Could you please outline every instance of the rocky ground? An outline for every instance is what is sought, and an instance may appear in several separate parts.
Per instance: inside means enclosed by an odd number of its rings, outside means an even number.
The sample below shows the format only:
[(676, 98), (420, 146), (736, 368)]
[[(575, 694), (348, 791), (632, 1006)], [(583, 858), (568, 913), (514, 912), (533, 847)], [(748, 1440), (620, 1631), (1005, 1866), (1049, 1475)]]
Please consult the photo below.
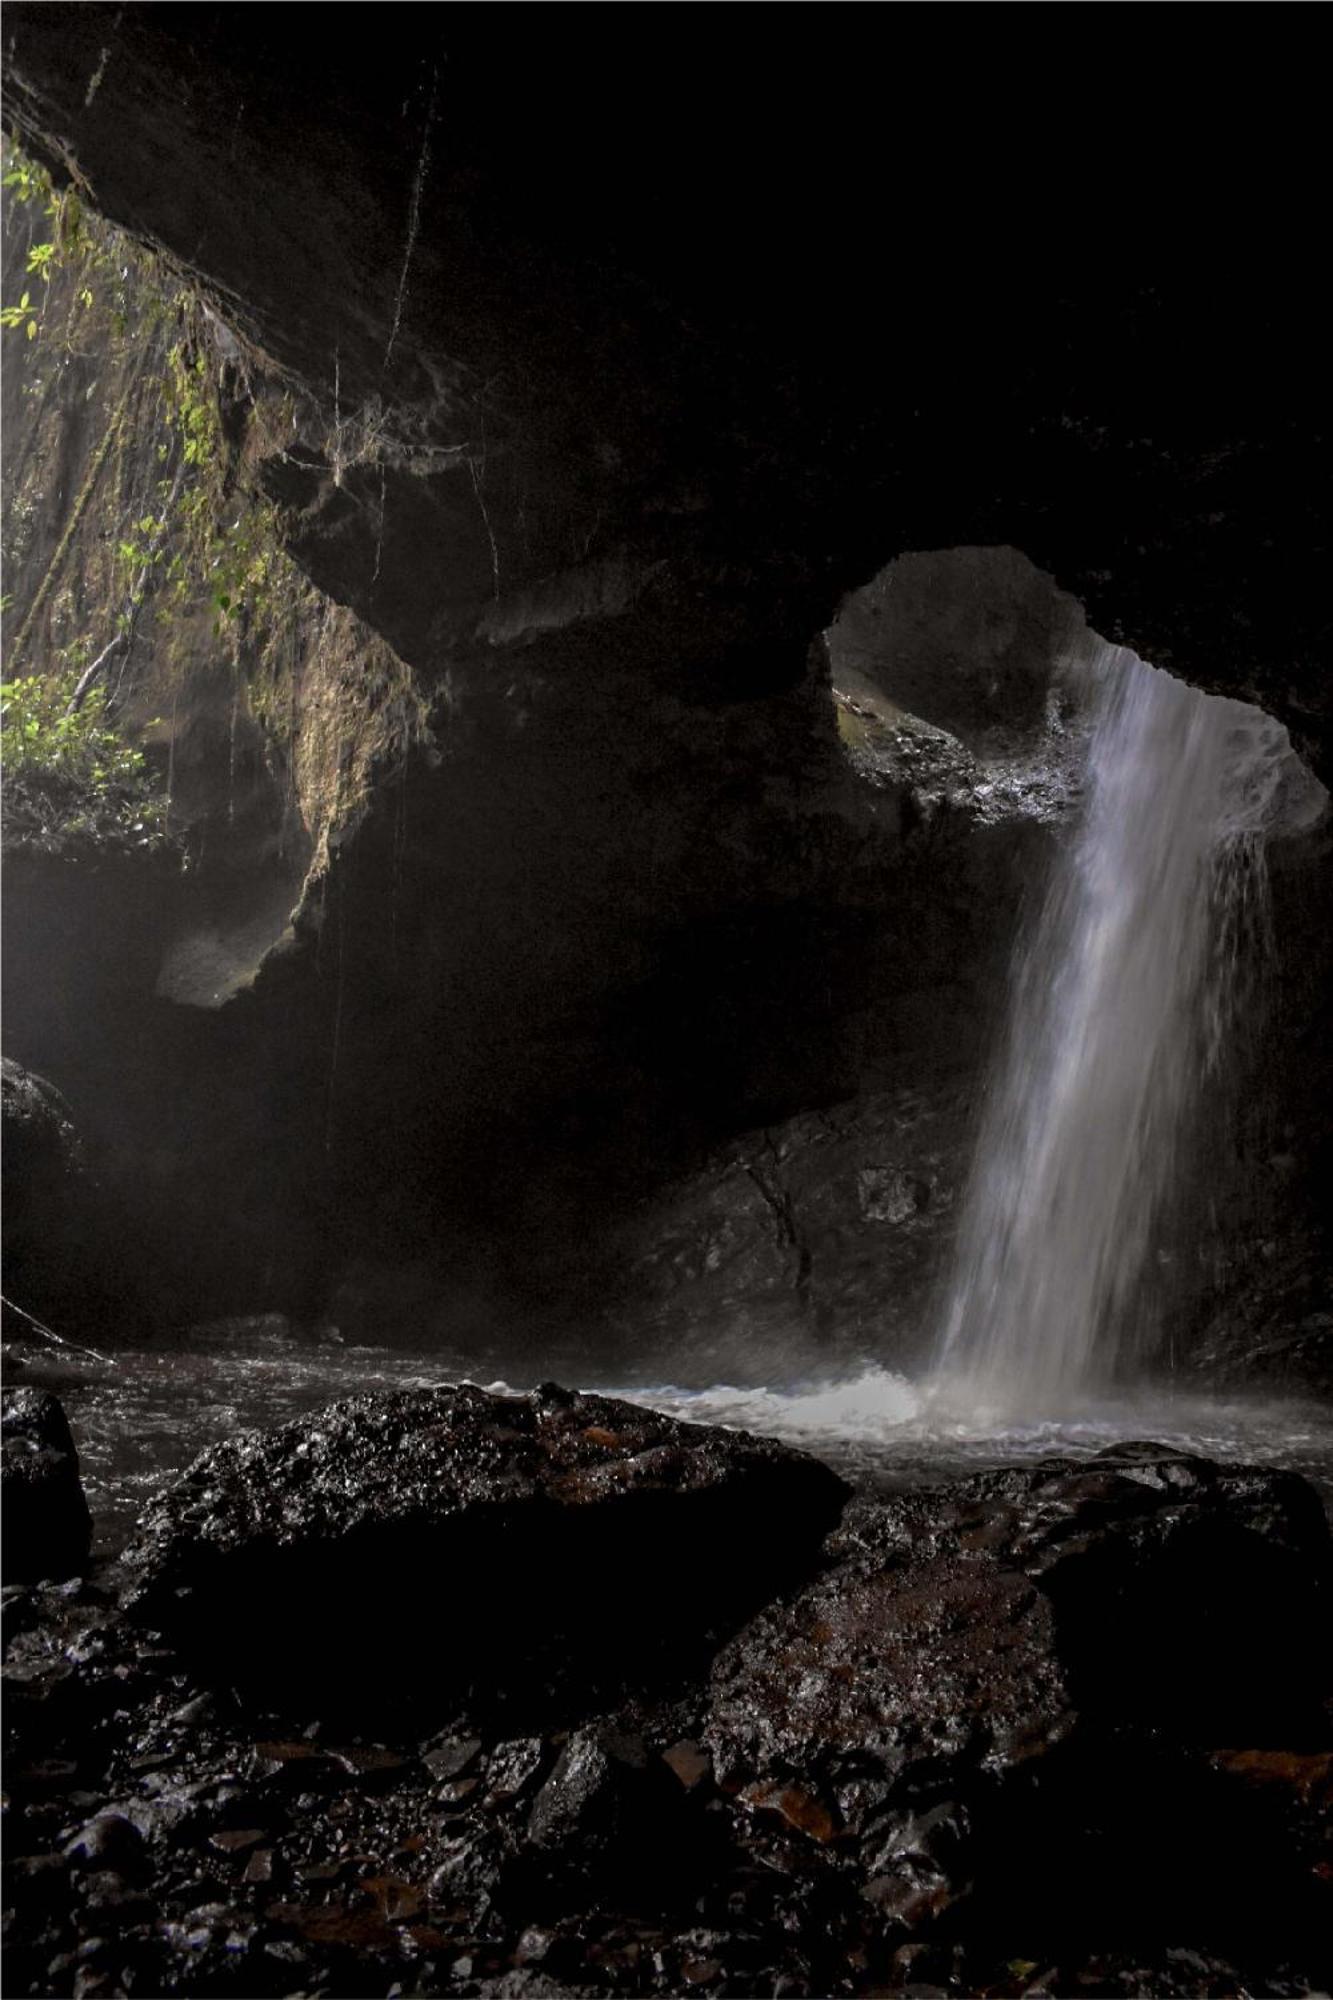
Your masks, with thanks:
[[(80, 1549), (38, 1565), (77, 1573), (5, 1589), (8, 1990), (16, 1994), (1307, 1993), (1327, 1988), (1333, 1726), (1326, 1639), (1333, 1556), (1318, 1497), (1295, 1475), (1215, 1465), (1144, 1442), (1080, 1465), (1054, 1460), (883, 1501), (854, 1496), (817, 1462), (775, 1444), (548, 1387), (518, 1399), (465, 1388), (358, 1398), (301, 1422), (213, 1447), (150, 1509), (118, 1566), (89, 1575)], [(65, 1457), (54, 1399), (19, 1390), (5, 1436), (5, 1501), (42, 1451)]]

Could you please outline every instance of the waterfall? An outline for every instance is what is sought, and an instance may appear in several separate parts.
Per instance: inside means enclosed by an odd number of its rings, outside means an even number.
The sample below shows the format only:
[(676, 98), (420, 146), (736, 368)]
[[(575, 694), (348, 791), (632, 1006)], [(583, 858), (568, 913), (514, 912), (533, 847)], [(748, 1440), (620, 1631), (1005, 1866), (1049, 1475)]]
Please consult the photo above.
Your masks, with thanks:
[(937, 1351), (940, 1373), (977, 1403), (1037, 1414), (1058, 1412), (1126, 1374), (1153, 1345), (1150, 1281), (1176, 1204), (1190, 1127), (1203, 1080), (1226, 1048), (1239, 912), (1262, 884), (1262, 828), (1290, 753), (1282, 727), (1243, 703), (1207, 697), (1120, 649), (1102, 645), (1086, 663), (1092, 716), (1084, 810), (1075, 838), (1056, 861), (1042, 907), (1015, 960), (1007, 1033), (986, 1106)]

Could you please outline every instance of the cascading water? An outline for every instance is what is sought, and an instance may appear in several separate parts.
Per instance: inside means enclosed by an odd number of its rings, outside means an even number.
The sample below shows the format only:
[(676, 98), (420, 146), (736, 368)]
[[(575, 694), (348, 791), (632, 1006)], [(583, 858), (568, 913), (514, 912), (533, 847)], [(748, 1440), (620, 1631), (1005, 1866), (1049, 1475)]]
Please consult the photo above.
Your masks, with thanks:
[(1236, 901), (1263, 878), (1260, 832), (1289, 752), (1281, 726), (1242, 704), (1207, 697), (1122, 650), (1104, 645), (1087, 664), (1094, 692), (1085, 815), (1076, 837), (1055, 868), (1039, 918), (1017, 959), (1006, 1043), (983, 1123), (938, 1350), (939, 1372), (951, 1396), (1030, 1416), (1064, 1411), (1119, 1379), (1152, 1345), (1148, 1280), (1177, 1194), (1185, 1145), (1202, 1080), (1225, 1045)]

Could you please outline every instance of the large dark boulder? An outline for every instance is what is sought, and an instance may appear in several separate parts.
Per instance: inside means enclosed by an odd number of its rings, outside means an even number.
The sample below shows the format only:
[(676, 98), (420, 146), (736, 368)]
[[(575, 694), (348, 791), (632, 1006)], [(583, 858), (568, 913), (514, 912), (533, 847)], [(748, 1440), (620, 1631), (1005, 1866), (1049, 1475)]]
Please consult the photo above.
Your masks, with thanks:
[(767, 1866), (797, 1879), (834, 1868), (849, 1874), (848, 1895), (862, 1897), (890, 1930), (936, 1920), (968, 1893), (980, 1862), (975, 1822), (1015, 1780), (1050, 1762), (1077, 1724), (1049, 1603), (1027, 1579), (974, 1549), (935, 1553), (923, 1546), (890, 1556), (866, 1552), (842, 1561), (788, 1603), (772, 1606), (725, 1648), (715, 1664), (707, 1738), (719, 1780), (752, 1817), (751, 1839)]
[(623, 1403), (548, 1387), (524, 1398), (493, 1395), (470, 1385), (354, 1399), (272, 1432), (247, 1435), (210, 1448), (147, 1514), (128, 1557), (137, 1614), (206, 1662), (209, 1672), (313, 1709), (354, 1706), (365, 1715), (409, 1701), (546, 1709), (555, 1697), (666, 1677), (705, 1663), (722, 1634), (807, 1570), (847, 1496), (843, 1482), (819, 1463), (764, 1439), (675, 1422)]
[[(1008, 1770), (1063, 1739), (1075, 1719), (1058, 1656), (1051, 1609), (1027, 1580), (980, 1557), (941, 1557), (891, 1567), (866, 1561), (840, 1567), (807, 1588), (792, 1605), (774, 1606), (734, 1641), (716, 1663), (710, 1738), (722, 1778), (759, 1780), (752, 1796), (821, 1839), (860, 1825), (897, 1784), (909, 1790), (948, 1769), (951, 1773)], [(787, 1780), (809, 1787), (803, 1809), (781, 1788)]]
[(984, 1473), (942, 1490), (854, 1504), (830, 1541), (833, 1565), (790, 1602), (771, 1607), (733, 1640), (714, 1665), (711, 1739), (720, 1770), (734, 1778), (810, 1781), (833, 1815), (846, 1816), (841, 1793), (847, 1759), (893, 1784), (915, 1785), (921, 1773), (1001, 1773), (1065, 1739), (1076, 1720), (1108, 1727), (1140, 1725), (1195, 1742), (1300, 1743), (1319, 1739), (1330, 1676), (1322, 1637), (1333, 1600), (1333, 1546), (1317, 1493), (1297, 1474), (1215, 1463), (1147, 1443), (1114, 1447), (1089, 1464), (1058, 1460)]
[(1306, 1743), (1328, 1733), (1322, 1706), (1331, 1686), (1326, 1638), (1333, 1606), (1333, 1554), (1327, 1518), (1316, 1491), (1298, 1475), (1266, 1468), (1220, 1464), (1147, 1443), (1112, 1447), (1090, 1465), (1013, 1470), (984, 1475), (959, 1489), (960, 1534), (974, 1533), (968, 1510), (983, 1517), (1001, 1562), (1019, 1568), (1038, 1585), (1054, 1611), (1058, 1649), (1081, 1714), (1110, 1725), (1143, 1725), (1195, 1743)]
[(64, 1411), (57, 1397), (39, 1388), (21, 1387), (4, 1390), (2, 1430), (3, 1570), (7, 1584), (63, 1579), (80, 1574), (87, 1564), (91, 1537), (91, 1518), (80, 1479), (77, 1454)]
[[(1330, 1743), (1328, 1620), (1333, 1584), (1329, 1530), (1316, 1492), (1295, 1474), (1216, 1464), (1146, 1443), (1114, 1447), (1089, 1463), (1056, 1460), (983, 1474), (936, 1491), (854, 1503), (829, 1541), (830, 1567), (789, 1601), (771, 1606), (722, 1650), (714, 1666), (707, 1738), (720, 1780), (751, 1814), (752, 1838), (771, 1867), (846, 1870), (891, 1936), (944, 1918), (965, 1901), (974, 1934), (1004, 1936), (1038, 1921), (1048, 1936), (1089, 1938), (1108, 1922), (1146, 1946), (1170, 1941), (1173, 1918), (1232, 1949), (1246, 1947), (1253, 1926), (1240, 1890), (1248, 1878), (1297, 1934), (1318, 1927), (1317, 1839), (1290, 1801)], [(1215, 1908), (1196, 1903), (1178, 1863), (1182, 1843)]]

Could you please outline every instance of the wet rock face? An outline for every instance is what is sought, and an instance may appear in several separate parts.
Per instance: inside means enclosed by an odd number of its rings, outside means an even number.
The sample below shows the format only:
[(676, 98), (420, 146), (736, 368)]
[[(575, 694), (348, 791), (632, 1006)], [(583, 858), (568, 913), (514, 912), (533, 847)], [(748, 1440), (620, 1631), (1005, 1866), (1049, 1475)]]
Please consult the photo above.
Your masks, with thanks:
[(872, 1328), (876, 1353), (909, 1367), (930, 1326), (930, 1292), (951, 1234), (969, 1132), (966, 1086), (958, 1076), (939, 1070), (929, 1091), (909, 1086), (872, 1094), (743, 1135), (690, 1177), (645, 1200), (619, 1231), (619, 1301), (632, 1302), (644, 1347), (669, 1358), (670, 1379), (680, 1382), (736, 1381), (789, 1379), (841, 1352), (860, 1359)]
[(7, 1057), (0, 1063), (6, 1167), (16, 1174), (13, 1194), (6, 1180), (6, 1205), (19, 1205), (23, 1199), (22, 1183), (48, 1180), (54, 1184), (78, 1180), (87, 1172), (69, 1106), (53, 1086)]
[(80, 1479), (77, 1454), (63, 1409), (57, 1398), (43, 1389), (20, 1387), (3, 1391), (3, 1465), (1, 1477), (4, 1576), (9, 1584), (64, 1579), (81, 1574), (87, 1563), (91, 1537), (91, 1518)]
[(764, 1440), (681, 1424), (618, 1402), (553, 1389), (511, 1399), (468, 1386), (353, 1400), (334, 1406), (320, 1419), (214, 1446), (147, 1515), (128, 1557), (136, 1612), (217, 1672), (323, 1713), (323, 1705), (377, 1707), (389, 1673), (396, 1697), (442, 1707), (463, 1697), (484, 1709), (545, 1708), (593, 1685), (668, 1678), (707, 1655), (718, 1635), (802, 1571), (847, 1496), (841, 1480), (816, 1462)]
[(525, 1843), (530, 1851), (518, 1863), (528, 1881), (522, 1892), (536, 1915), (559, 1917), (571, 1898), (613, 1888), (630, 1907), (650, 1903), (698, 1868), (688, 1849), (698, 1838), (698, 1811), (690, 1813), (687, 1790), (660, 1754), (640, 1734), (603, 1724), (574, 1731), (561, 1749), (526, 1817)]

